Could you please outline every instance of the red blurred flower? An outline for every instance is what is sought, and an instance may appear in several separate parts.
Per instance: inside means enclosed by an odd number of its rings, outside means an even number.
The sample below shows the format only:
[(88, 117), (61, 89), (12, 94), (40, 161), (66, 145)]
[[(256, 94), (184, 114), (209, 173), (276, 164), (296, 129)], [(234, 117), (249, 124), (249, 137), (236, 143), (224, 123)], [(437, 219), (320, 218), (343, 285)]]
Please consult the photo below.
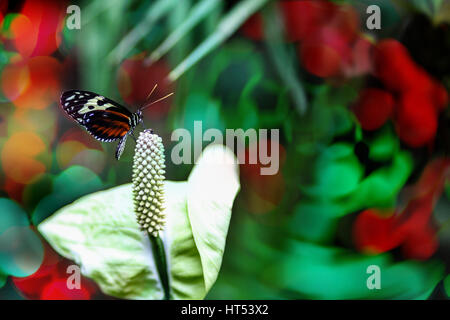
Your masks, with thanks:
[(395, 116), (395, 125), (396, 131), (400, 139), (408, 145), (412, 147), (420, 147), (433, 140), (435, 136), (437, 128), (437, 115), (432, 103), (429, 98), (421, 94), (412, 92), (408, 92), (400, 97)]
[(357, 13), (352, 6), (346, 5), (335, 5), (334, 3), (326, 1), (288, 1), (281, 3), (282, 10), (285, 20), (287, 34), (289, 39), (295, 41), (301, 40), (300, 51), (300, 57), (307, 71), (315, 75), (321, 77), (328, 77), (337, 75), (342, 72), (342, 67), (353, 59), (351, 45), (357, 34), (359, 21)]
[(347, 43), (351, 43), (356, 37), (358, 33), (359, 25), (359, 17), (355, 9), (351, 5), (343, 4), (341, 5), (334, 5), (333, 12), (332, 16), (330, 20), (325, 22), (340, 34), (341, 38), (346, 39)]
[(394, 248), (398, 245), (400, 236), (398, 233), (393, 232), (393, 220), (394, 222), (393, 211), (384, 213), (376, 209), (368, 209), (359, 214), (353, 226), (353, 235), (356, 246), (361, 251), (373, 254), (375, 254), (388, 251)]
[(406, 48), (399, 42), (393, 39), (389, 39), (381, 41), (376, 45), (374, 53), (374, 70), (375, 74), (383, 83), (389, 89), (396, 91), (406, 91), (415, 87), (416, 85), (416, 78), (420, 75), (417, 67), (412, 60)]
[(450, 158), (440, 158), (434, 160), (428, 164), (417, 183), (411, 189), (410, 200), (402, 211), (397, 214), (392, 210), (385, 214), (376, 209), (368, 209), (359, 214), (353, 226), (353, 231), (354, 241), (357, 248), (362, 251), (374, 253), (378, 253), (385, 252), (400, 246), (402, 247), (403, 254), (408, 258), (419, 259), (427, 259), (432, 256), (437, 249), (438, 245), (434, 228), (431, 223), (432, 213), (436, 202), (442, 193), (445, 183), (450, 177)]
[[(319, 77), (331, 77), (339, 75), (354, 76), (362, 74), (370, 70), (369, 55), (370, 43), (358, 39), (359, 17), (355, 9), (349, 5), (338, 5), (332, 2), (323, 0), (304, 0), (300, 1), (283, 1), (278, 3), (280, 7), (285, 27), (287, 41), (299, 41), (298, 54), (306, 70)], [(263, 36), (263, 23), (260, 14), (255, 14), (242, 26), (242, 32), (247, 36), (255, 40), (261, 40)]]
[(433, 103), (437, 111), (439, 112), (446, 108), (448, 104), (448, 94), (446, 89), (441, 83), (435, 82), (433, 88), (433, 90), (431, 94), (432, 95)]
[(334, 13), (335, 6), (333, 3), (326, 1), (311, 1), (282, 1), (280, 4), (284, 18), (286, 32), (289, 40), (294, 41), (304, 40), (310, 36), (315, 34), (323, 25), (330, 21)]
[(438, 85), (436, 81), (422, 68), (414, 62), (407, 49), (399, 41), (392, 39), (387, 39), (379, 42), (376, 46), (374, 53), (374, 70), (375, 74), (383, 83), (386, 87), (394, 91), (404, 93), (410, 91), (419, 92), (425, 95), (431, 95)]
[(300, 48), (300, 54), (302, 63), (307, 71), (319, 77), (329, 77), (334, 76), (340, 73), (343, 62), (348, 60), (350, 57), (350, 48), (347, 42), (336, 29), (329, 27), (323, 27), (313, 36), (311, 36), (301, 43)]
[(373, 67), (372, 57), (372, 53), (373, 45), (369, 40), (362, 36), (358, 36), (356, 40), (352, 43), (350, 55), (348, 59), (343, 63), (342, 68), (342, 72), (344, 76), (348, 78), (355, 77), (367, 74), (371, 72)]
[(388, 119), (392, 113), (394, 105), (394, 101), (392, 95), (388, 92), (384, 90), (373, 88), (368, 88), (363, 90), (354, 106), (354, 112), (363, 129), (368, 130), (374, 130), (380, 128)]
[(337, 75), (340, 70), (341, 62), (341, 58), (338, 52), (330, 46), (318, 43), (314, 43), (300, 46), (300, 56), (304, 66), (307, 71), (319, 77), (329, 77)]
[(255, 40), (259, 40), (263, 39), (264, 35), (263, 23), (261, 15), (257, 13), (253, 15), (242, 25), (241, 30), (243, 34), (251, 39)]
[(427, 259), (435, 253), (438, 247), (438, 242), (435, 230), (427, 227), (417, 233), (410, 233), (408, 238), (406, 238), (403, 244), (402, 248), (403, 254), (407, 257), (423, 260)]
[[(406, 48), (399, 41), (392, 39), (387, 39), (379, 42), (376, 46), (374, 52), (374, 75), (382, 81), (386, 88), (390, 90), (398, 96), (394, 119), (396, 131), (402, 141), (411, 147), (421, 147), (430, 142), (434, 139), (437, 129), (439, 112), (443, 110), (448, 104), (448, 94), (444, 86), (436, 80), (431, 77), (426, 71), (414, 62)], [(383, 112), (380, 114), (374, 113), (374, 115), (382, 116)]]
[[(240, 165), (240, 171), (242, 187), (247, 208), (252, 213), (261, 214), (266, 213), (276, 208), (283, 198), (285, 189), (285, 182), (282, 172), (282, 168), (286, 156), (284, 148), (282, 145), (278, 144), (274, 147), (278, 148), (279, 159), (272, 159), (279, 162), (278, 172), (273, 175), (261, 175), (261, 169), (268, 166), (262, 164), (260, 159), (254, 164), (249, 163), (249, 155), (253, 147), (250, 146), (246, 149), (245, 156), (246, 161)], [(258, 143), (266, 143), (269, 156), (272, 155), (271, 150), (271, 141), (261, 141)]]
[[(167, 81), (167, 77), (169, 69), (165, 62), (161, 60), (150, 65), (145, 64), (144, 54), (140, 54), (124, 61), (120, 67), (117, 80), (120, 93), (123, 99), (127, 104), (138, 107), (143, 106), (147, 101), (148, 96), (156, 83), (158, 87), (151, 99), (153, 101), (169, 93), (173, 92), (173, 87)], [(144, 111), (154, 117), (159, 118), (167, 114), (170, 109), (171, 97), (152, 106)]]

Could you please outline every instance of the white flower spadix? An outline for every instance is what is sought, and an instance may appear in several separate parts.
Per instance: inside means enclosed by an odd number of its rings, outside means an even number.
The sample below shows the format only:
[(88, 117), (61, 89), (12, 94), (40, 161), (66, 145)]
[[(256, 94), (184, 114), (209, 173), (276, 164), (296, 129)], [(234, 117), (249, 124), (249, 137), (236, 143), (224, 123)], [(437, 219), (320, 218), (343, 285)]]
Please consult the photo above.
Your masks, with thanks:
[(152, 237), (158, 237), (159, 233), (163, 230), (165, 223), (165, 216), (163, 212), (165, 169), (165, 163), (164, 148), (161, 137), (153, 133), (152, 130), (145, 130), (140, 135), (137, 141), (133, 164), (132, 185), (134, 208), (137, 220), (142, 230), (147, 231)]

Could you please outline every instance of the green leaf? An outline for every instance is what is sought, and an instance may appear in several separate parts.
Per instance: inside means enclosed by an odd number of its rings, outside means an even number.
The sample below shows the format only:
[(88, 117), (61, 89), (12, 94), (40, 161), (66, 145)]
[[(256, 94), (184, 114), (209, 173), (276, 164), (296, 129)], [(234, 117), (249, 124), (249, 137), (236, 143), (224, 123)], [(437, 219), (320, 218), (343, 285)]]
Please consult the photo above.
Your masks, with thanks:
[(283, 20), (280, 13), (276, 10), (276, 4), (272, 4), (268, 9), (264, 11), (264, 28), (266, 31), (267, 44), (269, 56), (273, 62), (277, 72), (292, 97), (296, 109), (299, 114), (302, 115), (306, 112), (308, 104), (302, 83), (298, 78), (294, 70), (296, 69), (292, 62), (293, 60), (286, 49), (283, 37)]
[(324, 198), (334, 198), (347, 195), (357, 189), (363, 174), (363, 170), (358, 160), (354, 154), (352, 146), (345, 143), (336, 143), (323, 151), (318, 159), (315, 174), (314, 184), (310, 186), (300, 186), (302, 190), (309, 195)]
[(80, 265), (82, 273), (96, 281), (104, 293), (116, 297), (132, 299), (161, 299), (163, 295), (153, 260), (149, 241), (145, 233), (140, 231), (134, 215), (132, 198), (131, 185), (129, 184), (85, 196), (58, 211), (52, 216), (39, 225), (38, 229), (57, 252)]
[(418, 11), (422, 12), (431, 17), (436, 13), (441, 6), (443, 1), (444, 0), (411, 0), (412, 4)]
[(136, 24), (134, 28), (127, 34), (111, 52), (108, 57), (109, 62), (117, 63), (121, 61), (138, 43), (142, 39), (146, 36), (158, 20), (162, 18), (168, 14), (173, 8), (177, 2), (173, 0), (159, 0), (152, 3), (147, 10), (147, 12), (143, 20)]
[(154, 50), (148, 59), (152, 62), (155, 62), (163, 56), (173, 47), (202, 20), (208, 16), (212, 12), (222, 3), (218, 0), (202, 0), (195, 4), (195, 5), (189, 12), (185, 19), (179, 23), (178, 27), (166, 38), (163, 43), (159, 45), (157, 49)]
[[(103, 292), (112, 296), (131, 299), (162, 299), (163, 293), (147, 235), (139, 230), (133, 210), (131, 183), (107, 190), (88, 195), (63, 208), (39, 225), (38, 229), (53, 247), (62, 255), (80, 264), (82, 273), (98, 283)], [(186, 183), (165, 181), (165, 211), (167, 219), (166, 228), (161, 237), (164, 243), (167, 257), (172, 297), (176, 299), (203, 299), (216, 279), (220, 268), (226, 239), (233, 201), (239, 188), (239, 184), (236, 160), (233, 153), (224, 147), (216, 145), (206, 148)]]
[(172, 70), (168, 77), (171, 82), (175, 81), (189, 69), (231, 36), (246, 20), (268, 2), (268, 0), (244, 0), (235, 5), (219, 22), (215, 31), (210, 35), (191, 52), (188, 57), (187, 57)]
[(402, 7), (410, 10), (414, 10), (418, 12), (426, 15), (437, 25), (443, 23), (448, 22), (450, 17), (450, 4), (448, 1), (440, 0), (395, 0), (394, 2)]
[[(424, 299), (428, 298), (438, 282), (442, 279), (444, 268), (442, 264), (435, 261), (428, 261), (424, 262), (410, 261), (394, 262), (389, 254), (383, 254), (374, 256), (351, 254), (350, 251), (335, 247), (323, 246), (297, 241), (291, 241), (287, 246), (290, 252), (280, 262), (269, 267), (264, 275), (267, 280), (298, 295), (303, 298), (316, 299)], [(368, 290), (367, 281), (370, 276), (366, 269), (373, 264), (381, 269), (381, 288), (377, 290)]]
[(445, 187), (445, 191), (448, 199), (450, 199), (450, 183), (447, 183)]
[(369, 144), (370, 148), (369, 149), (369, 157), (376, 161), (386, 161), (391, 158), (392, 158), (399, 148), (399, 142), (398, 140), (390, 128), (386, 128), (381, 131)]
[[(191, 132), (191, 136), (194, 137), (194, 121), (201, 121), (205, 124), (207, 124), (208, 128), (217, 128), (222, 131), (225, 127), (220, 112), (220, 104), (216, 101), (209, 98), (205, 95), (201, 93), (192, 93), (187, 98), (184, 116), (184, 125), (183, 127), (187, 129)], [(206, 131), (206, 128), (202, 129)]]
[(434, 23), (437, 25), (445, 23), (450, 23), (450, 2), (448, 1), (444, 1), (441, 5), (436, 11), (436, 13), (434, 19)]
[(2, 288), (5, 284), (7, 280), (7, 275), (5, 275), (1, 273), (0, 274), (0, 288)]
[(450, 275), (447, 275), (444, 280), (444, 287), (448, 297), (450, 298)]
[(373, 172), (368, 176), (359, 184), (357, 189), (347, 198), (342, 200), (340, 204), (346, 213), (353, 212), (364, 208), (377, 207), (391, 207), (395, 204), (395, 200), (399, 192), (406, 182), (412, 171), (413, 165), (411, 155), (407, 152), (398, 152), (392, 159), (392, 164), (389, 166), (385, 166)]

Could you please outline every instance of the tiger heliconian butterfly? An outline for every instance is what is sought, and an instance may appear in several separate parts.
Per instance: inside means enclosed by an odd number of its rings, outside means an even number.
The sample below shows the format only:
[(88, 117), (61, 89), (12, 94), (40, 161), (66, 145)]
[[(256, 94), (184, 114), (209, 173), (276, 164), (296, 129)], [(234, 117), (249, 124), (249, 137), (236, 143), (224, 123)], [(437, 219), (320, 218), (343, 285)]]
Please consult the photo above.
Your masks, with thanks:
[[(87, 130), (95, 139), (105, 142), (111, 142), (120, 139), (115, 154), (116, 159), (119, 160), (121, 155), (124, 150), (127, 138), (131, 134), (134, 138), (133, 131), (138, 124), (143, 122), (142, 110), (168, 97), (174, 93), (171, 93), (138, 109), (135, 113), (130, 112), (127, 108), (118, 103), (99, 94), (87, 91), (77, 90), (70, 90), (62, 93), (60, 100), (61, 106), (67, 114)], [(157, 87), (156, 84), (146, 99), (148, 99)]]

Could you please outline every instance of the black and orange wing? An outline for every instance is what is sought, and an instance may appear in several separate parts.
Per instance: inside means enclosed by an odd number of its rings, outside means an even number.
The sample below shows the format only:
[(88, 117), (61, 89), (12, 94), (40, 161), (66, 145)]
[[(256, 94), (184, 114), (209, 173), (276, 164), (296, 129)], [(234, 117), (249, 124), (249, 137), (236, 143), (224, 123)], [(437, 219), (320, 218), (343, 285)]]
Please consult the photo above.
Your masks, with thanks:
[(129, 120), (120, 115), (115, 111), (105, 110), (107, 111), (92, 111), (88, 113), (84, 116), (84, 126), (90, 134), (94, 136), (98, 140), (106, 142), (110, 142), (119, 139), (123, 137), (130, 131), (131, 127)]
[(101, 141), (110, 142), (124, 137), (131, 130), (131, 121), (132, 113), (123, 106), (112, 100), (93, 92), (77, 90), (70, 90), (64, 92), (61, 97), (61, 105), (68, 115), (70, 116), (86, 129), (91, 134), (97, 139)]

